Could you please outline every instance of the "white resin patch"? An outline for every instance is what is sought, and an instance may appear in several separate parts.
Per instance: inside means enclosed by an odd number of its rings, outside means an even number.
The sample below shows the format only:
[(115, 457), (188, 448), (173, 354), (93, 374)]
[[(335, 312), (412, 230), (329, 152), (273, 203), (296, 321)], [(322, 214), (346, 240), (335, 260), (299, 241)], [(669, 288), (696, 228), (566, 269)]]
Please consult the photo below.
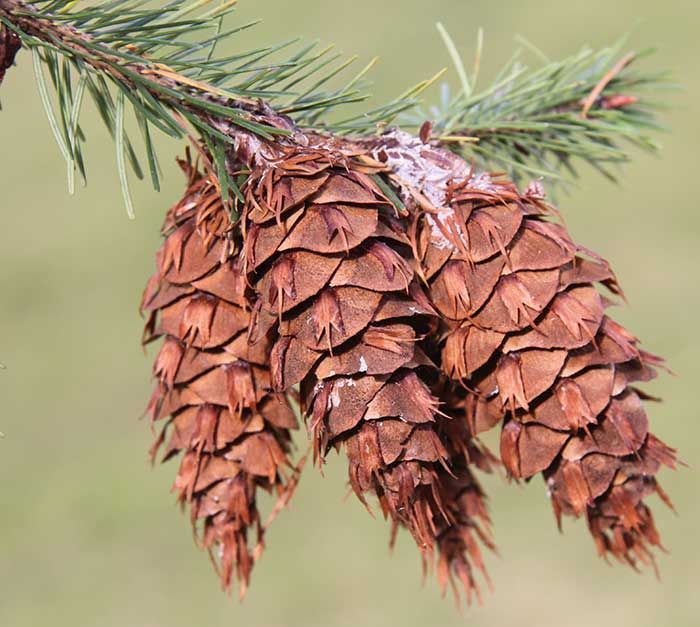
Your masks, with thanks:
[(426, 216), (430, 225), (434, 244), (438, 248), (442, 249), (455, 246), (444, 233), (450, 229), (446, 226), (452, 223), (453, 230), (463, 238), (458, 222), (453, 220), (454, 210), (447, 204), (447, 188), (450, 183), (461, 183), (468, 179), (470, 188), (486, 191), (494, 190), (490, 175), (485, 172), (474, 175), (465, 160), (446, 150), (423, 143), (419, 138), (398, 129), (384, 135), (387, 141), (373, 150), (373, 156), (391, 168), (401, 184), (401, 194), (403, 202), (410, 203), (413, 197), (411, 190), (417, 191), (425, 197), (434, 209), (434, 213)]

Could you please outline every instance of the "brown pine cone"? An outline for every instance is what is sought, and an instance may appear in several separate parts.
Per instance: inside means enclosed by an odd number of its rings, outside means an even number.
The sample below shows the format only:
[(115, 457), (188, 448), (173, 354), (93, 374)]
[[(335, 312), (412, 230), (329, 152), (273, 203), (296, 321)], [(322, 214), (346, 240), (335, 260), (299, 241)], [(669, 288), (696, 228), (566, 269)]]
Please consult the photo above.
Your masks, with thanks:
[(165, 338), (153, 368), (158, 381), (148, 409), (154, 421), (166, 420), (152, 448), (153, 457), (164, 447), (164, 460), (182, 452), (179, 472), (173, 488), (183, 506), (189, 504), (192, 522), (202, 544), (214, 555), (224, 588), (230, 587), (234, 572), (240, 583), (241, 596), (246, 592), (252, 567), (262, 549), (264, 528), (256, 503), (258, 488), (277, 495), (282, 505), (290, 497), (298, 479), (288, 459), (291, 443), (290, 430), (297, 428), (297, 421), (285, 395), (272, 390), (269, 365), (270, 341), (263, 337), (254, 347), (246, 342), (251, 315), (247, 304), (245, 280), (234, 252), (237, 237), (213, 175), (201, 173), (188, 162), (181, 162), (189, 181), (185, 196), (168, 212), (163, 229), (165, 241), (157, 255), (157, 268), (144, 293), (142, 309), (150, 313), (143, 341)]
[(654, 561), (649, 548), (661, 544), (644, 497), (655, 491), (667, 500), (654, 478), (661, 465), (675, 466), (675, 452), (648, 432), (647, 417), (640, 400), (647, 397), (632, 385), (653, 378), (662, 360), (638, 348), (637, 340), (603, 313), (610, 302), (595, 289), (600, 283), (614, 294), (621, 294), (613, 273), (602, 258), (572, 242), (565, 228), (552, 219), (556, 213), (544, 203), (540, 185), (533, 185), (521, 195), (513, 184), (472, 172), (459, 157), (396, 132), (374, 154), (391, 168), (405, 200), (417, 215), (411, 233), (412, 247), (434, 308), (442, 315), (442, 370), (478, 395), (464, 399), (471, 411), (471, 431), (474, 436), (502, 421), (501, 457), (512, 477), (528, 479), (539, 472), (544, 473), (555, 512), (578, 516), (585, 513), (599, 550), (629, 563)]
[(250, 338), (254, 345), (272, 334), (276, 337), (271, 358), (272, 379), (277, 390), (285, 391), (300, 383), (302, 411), (307, 415), (317, 458), (323, 458), (331, 448), (344, 449), (349, 459), (349, 481), (357, 497), (367, 506), (366, 494), (377, 495), (383, 514), (391, 519), (393, 529), (407, 527), (422, 551), (426, 566), (437, 549), (443, 588), (453, 575), (461, 580), (468, 596), (475, 586), (472, 565), (484, 570), (476, 538), (481, 537), (489, 546), (488, 523), (481, 492), (463, 458), (468, 439), (453, 447), (442, 425), (452, 420), (441, 412), (439, 400), (430, 391), (442, 378), (421, 340), (435, 331), (436, 315), (420, 287), (410, 263), (407, 214), (398, 210), (371, 176), (378, 166), (359, 155), (331, 155), (327, 150), (294, 150), (252, 173), (246, 185), (246, 203), (243, 220), (247, 277), (258, 296)]

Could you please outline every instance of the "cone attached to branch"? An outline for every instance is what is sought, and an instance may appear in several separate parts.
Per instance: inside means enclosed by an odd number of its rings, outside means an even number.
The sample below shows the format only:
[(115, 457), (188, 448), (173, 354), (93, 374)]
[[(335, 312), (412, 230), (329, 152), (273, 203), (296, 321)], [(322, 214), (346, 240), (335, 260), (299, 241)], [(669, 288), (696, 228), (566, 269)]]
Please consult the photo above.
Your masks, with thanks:
[(398, 133), (377, 153), (402, 182), (404, 197), (416, 208), (411, 245), (429, 289), (429, 299), (442, 318), (442, 368), (446, 374), (477, 394), (464, 396), (464, 408), (470, 412), (472, 436), (501, 423), (501, 457), (511, 476), (526, 479), (543, 472), (556, 514), (585, 515), (600, 552), (634, 564), (654, 562), (650, 548), (661, 545), (651, 514), (643, 500), (650, 492), (662, 493), (655, 476), (662, 465), (674, 467), (676, 453), (648, 432), (647, 416), (640, 401), (645, 397), (633, 384), (654, 378), (662, 360), (640, 349), (637, 340), (604, 314), (611, 302), (595, 288), (597, 284), (620, 296), (621, 292), (607, 261), (573, 242), (544, 201), (540, 187), (534, 184), (522, 194), (511, 183), (472, 173), (460, 159), (442, 150), (419, 146), (418, 141)]
[[(153, 370), (158, 382), (148, 411), (161, 428), (151, 453), (182, 457), (174, 488), (228, 588), (235, 573), (244, 593), (266, 529), (256, 504), (260, 489), (278, 495), (271, 517), (291, 498), (300, 472), (288, 460), (295, 419), (289, 399), (299, 400), (319, 463), (334, 448), (348, 454), (350, 485), (363, 504), (374, 494), (394, 533), (405, 527), (417, 541), (426, 569), (436, 558), (442, 587), (460, 582), (468, 597), (478, 588), (474, 571), (484, 570), (479, 545), (493, 548), (483, 496), (474, 469), (489, 470), (494, 461), (476, 439), (480, 432), (501, 424), (501, 458), (511, 477), (526, 480), (542, 472), (557, 516), (585, 516), (601, 553), (632, 564), (653, 562), (653, 548), (661, 543), (645, 498), (654, 491), (668, 502), (655, 477), (661, 467), (676, 465), (675, 451), (650, 434), (638, 384), (654, 377), (662, 360), (640, 349), (637, 340), (604, 313), (610, 303), (597, 287), (621, 294), (607, 262), (573, 242), (545, 203), (539, 183), (524, 190), (474, 171), (457, 153), (479, 160), (483, 167), (503, 163), (515, 180), (534, 168), (554, 175), (580, 158), (609, 176), (608, 166), (628, 158), (620, 139), (653, 151), (654, 108), (639, 91), (660, 83), (655, 75), (627, 71), (637, 54), (616, 58), (620, 47), (579, 53), (526, 74), (515, 60), (482, 93), (463, 93), (424, 122), (418, 97), (439, 75), (416, 85), (391, 102), (351, 118), (336, 117), (336, 107), (364, 99), (358, 87), (370, 64), (339, 90), (332, 81), (347, 66), (307, 47), (275, 62), (276, 46), (227, 58), (216, 56), (216, 45), (242, 29), (222, 28), (211, 38), (212, 19), (221, 25), (236, 1), (211, 9), (209, 0), (124, 11), (123, 1), (73, 9), (74, 2), (0, 0), (0, 84), (22, 44), (31, 49), (40, 94), (68, 169), (70, 188), (76, 171), (84, 174), (81, 104), (87, 88), (116, 143), (118, 168), (127, 211), (132, 209), (125, 163), (141, 178), (142, 172), (125, 126), (125, 110), (131, 102), (143, 138), (154, 188), (161, 188), (150, 127), (180, 138), (191, 129), (199, 134), (205, 173), (183, 163), (189, 181), (186, 195), (167, 215), (157, 271), (144, 293), (143, 308), (149, 315), (144, 341), (164, 339)], [(439, 26), (463, 83), (471, 85), (448, 33)], [(419, 137), (395, 129), (379, 133), (401, 115)], [(252, 54), (266, 69), (250, 73), (240, 60)], [(191, 56), (207, 45), (206, 59)]]
[(154, 421), (169, 417), (153, 450), (165, 446), (165, 457), (184, 451), (176, 485), (182, 502), (191, 504), (193, 523), (201, 519), (203, 545), (218, 548), (225, 586), (236, 570), (244, 591), (265, 532), (256, 505), (257, 487), (276, 492), (285, 504), (298, 480), (287, 457), (294, 420), (287, 398), (298, 393), (318, 463), (334, 448), (348, 455), (350, 486), (365, 507), (374, 495), (394, 534), (403, 527), (415, 537), (426, 571), (436, 562), (440, 585), (478, 594), (477, 570), (487, 579), (480, 547), (493, 548), (484, 494), (473, 472), (490, 470), (495, 461), (476, 438), (483, 431), (501, 424), (501, 459), (511, 477), (526, 480), (543, 473), (556, 515), (585, 516), (600, 552), (630, 563), (653, 563), (652, 548), (661, 543), (644, 498), (654, 491), (667, 500), (655, 478), (661, 466), (675, 466), (675, 452), (649, 433), (641, 393), (633, 384), (653, 378), (662, 360), (640, 349), (637, 340), (604, 314), (611, 302), (595, 286), (622, 293), (606, 261), (572, 242), (536, 184), (521, 193), (511, 183), (473, 172), (461, 158), (396, 131), (367, 146), (327, 143), (267, 146), (242, 141), (237, 154), (249, 166), (237, 223), (232, 223), (214, 176), (185, 167), (190, 179), (187, 195), (167, 216), (157, 272), (144, 295), (144, 308), (151, 312), (146, 337), (166, 336), (154, 370), (159, 382), (150, 407)]
[(366, 494), (377, 496), (383, 514), (391, 519), (393, 531), (404, 526), (414, 537), (428, 566), (437, 550), (443, 587), (453, 575), (461, 580), (468, 597), (476, 586), (472, 566), (484, 570), (477, 539), (490, 543), (483, 494), (462, 457), (470, 442), (450, 443), (447, 424), (454, 419), (440, 410), (440, 401), (432, 392), (442, 377), (423, 339), (437, 331), (437, 312), (431, 307), (412, 268), (407, 213), (397, 209), (375, 178), (378, 163), (361, 155), (331, 154), (327, 151), (294, 150), (250, 175), (246, 189), (244, 258), (248, 279), (257, 294), (250, 338), (253, 345), (274, 335), (271, 363), (273, 383), (280, 392), (300, 384), (301, 401), (319, 460), (332, 448), (345, 450), (349, 460), (349, 481), (357, 497), (367, 506)]
[(263, 547), (264, 526), (257, 505), (258, 489), (270, 492), (286, 503), (298, 481), (289, 461), (290, 431), (298, 426), (287, 396), (272, 389), (269, 365), (270, 342), (263, 338), (253, 347), (247, 341), (251, 314), (247, 306), (245, 281), (234, 252), (239, 242), (213, 175), (200, 173), (188, 162), (181, 163), (188, 177), (188, 188), (182, 200), (168, 212), (163, 230), (165, 241), (157, 255), (157, 268), (144, 293), (142, 308), (149, 313), (144, 341), (165, 337), (153, 367), (157, 382), (149, 408), (153, 422), (164, 422), (151, 453), (155, 457), (161, 449), (165, 460), (181, 452), (180, 468), (173, 489), (183, 505), (189, 505), (192, 521), (202, 544), (214, 555), (224, 588), (230, 587), (234, 574), (239, 579), (241, 595), (246, 591), (252, 566)]

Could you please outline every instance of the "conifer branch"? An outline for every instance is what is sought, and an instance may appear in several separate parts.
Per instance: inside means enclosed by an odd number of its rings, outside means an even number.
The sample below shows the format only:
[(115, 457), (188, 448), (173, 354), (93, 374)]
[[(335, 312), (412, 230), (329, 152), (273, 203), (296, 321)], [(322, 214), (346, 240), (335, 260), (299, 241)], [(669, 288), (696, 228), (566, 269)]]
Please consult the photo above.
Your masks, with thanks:
[[(357, 87), (367, 68), (343, 87), (324, 92), (324, 86), (353, 61), (338, 62), (330, 47), (318, 52), (312, 44), (279, 61), (275, 55), (290, 43), (241, 52), (227, 57), (215, 55), (215, 45), (252, 25), (247, 24), (224, 31), (223, 20), (234, 9), (235, 0), (210, 8), (214, 0), (173, 0), (163, 7), (157, 3), (117, 0), (79, 9), (72, 0), (24, 0), (0, 0), (0, 20), (4, 31), (33, 51), (41, 93), (54, 134), (69, 167), (69, 182), (76, 167), (85, 178), (82, 150), (84, 135), (79, 123), (81, 99), (85, 89), (90, 93), (106, 125), (126, 156), (119, 158), (121, 182), (127, 181), (120, 164), (127, 158), (139, 179), (144, 175), (129, 137), (117, 135), (120, 97), (132, 106), (144, 141), (154, 187), (159, 188), (158, 171), (150, 130), (154, 127), (171, 136), (180, 137), (194, 129), (213, 153), (221, 153), (220, 143), (234, 143), (231, 133), (221, 133), (219, 121), (267, 140), (290, 133), (289, 124), (272, 112), (271, 104), (283, 115), (294, 115), (299, 123), (314, 119), (329, 108), (365, 98)], [(40, 66), (47, 67), (58, 105), (58, 114), (54, 113)], [(385, 112), (400, 111), (406, 105), (398, 101)], [(123, 184), (127, 206), (129, 192)], [(222, 180), (229, 177), (220, 170)]]
[[(420, 134), (423, 140), (444, 145), (482, 168), (505, 170), (514, 178), (575, 176), (575, 160), (585, 161), (609, 178), (615, 178), (611, 166), (629, 160), (629, 143), (653, 152), (657, 147), (650, 134), (660, 128), (655, 117), (658, 106), (641, 92), (660, 87), (665, 79), (664, 75), (638, 72), (631, 67), (643, 54), (622, 56), (620, 45), (598, 51), (586, 49), (560, 62), (548, 62), (538, 70), (530, 70), (515, 56), (489, 86), (476, 90), (484, 37), (479, 31), (476, 58), (470, 75), (446, 29), (439, 26), (461, 85), (453, 98), (444, 85), (440, 106), (424, 109), (418, 96), (442, 76), (442, 72), (410, 89), (391, 102), (338, 121), (338, 107), (366, 99), (363, 82), (374, 61), (337, 88), (338, 76), (356, 59), (342, 60), (328, 48), (317, 51), (314, 45), (305, 46), (283, 59), (279, 54), (293, 42), (222, 55), (219, 45), (255, 23), (229, 27), (224, 21), (235, 8), (236, 0), (215, 3), (211, 0), (172, 0), (168, 3), (111, 0), (84, 7), (73, 0), (0, 0), (0, 73), (11, 65), (19, 43), (32, 50), (40, 91), (54, 135), (67, 164), (70, 191), (77, 171), (85, 181), (86, 171), (82, 148), (86, 138), (79, 122), (84, 95), (89, 93), (117, 146), (117, 167), (127, 207), (131, 207), (125, 163), (141, 178), (145, 175), (126, 127), (125, 109), (131, 105), (137, 122), (154, 188), (160, 188), (158, 162), (152, 138), (154, 128), (178, 139), (187, 134), (199, 135), (214, 161), (226, 201), (230, 194), (242, 198), (235, 178), (226, 168), (226, 153), (242, 137), (271, 141), (294, 133), (334, 135), (339, 143), (379, 135), (394, 123)], [(50, 82), (45, 80), (42, 68), (48, 70)]]
[(635, 63), (653, 51), (623, 54), (624, 40), (613, 46), (596, 51), (587, 48), (556, 63), (546, 60), (542, 68), (530, 69), (522, 62), (519, 50), (491, 84), (479, 90), (475, 87), (482, 52), (480, 43), (477, 47), (473, 76), (469, 78), (456, 47), (445, 30), (439, 26), (460, 78), (460, 88), (453, 98), (447, 88), (443, 89), (441, 103), (427, 111), (421, 109), (404, 121), (417, 127), (427, 119), (432, 121), (431, 136), (468, 159), (476, 160), (480, 166), (505, 170), (514, 179), (541, 177), (556, 179), (576, 175), (575, 160), (585, 161), (608, 178), (616, 180), (611, 166), (629, 161), (629, 145), (654, 153), (658, 147), (652, 135), (662, 129), (656, 118), (660, 103), (649, 98), (649, 94), (669, 86), (667, 74), (637, 71)]

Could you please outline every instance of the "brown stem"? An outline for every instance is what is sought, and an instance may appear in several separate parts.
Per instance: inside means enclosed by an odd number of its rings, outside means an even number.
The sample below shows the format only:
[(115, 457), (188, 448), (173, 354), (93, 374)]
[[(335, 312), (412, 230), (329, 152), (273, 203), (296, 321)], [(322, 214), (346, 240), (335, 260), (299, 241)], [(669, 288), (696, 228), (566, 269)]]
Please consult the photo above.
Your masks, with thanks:
[[(0, 16), (12, 24), (19, 30), (50, 45), (62, 47), (77, 57), (86, 65), (103, 74), (107, 74), (117, 82), (127, 86), (132, 90), (136, 87), (132, 78), (120, 68), (142, 76), (154, 87), (147, 87), (152, 96), (162, 102), (184, 108), (201, 117), (208, 117), (195, 107), (182, 102), (164, 93), (158, 87), (179, 92), (185, 92), (205, 102), (211, 102), (238, 109), (252, 120), (265, 123), (267, 120), (259, 102), (241, 97), (233, 98), (222, 93), (216, 87), (194, 81), (180, 74), (163, 64), (150, 61), (145, 55), (143, 62), (125, 62), (123, 58), (102, 49), (95, 49), (92, 38), (88, 33), (68, 25), (55, 22), (38, 14), (34, 7), (21, 0), (0, 0)], [(128, 51), (130, 46), (123, 46)]]
[(630, 52), (614, 65), (609, 72), (605, 74), (591, 92), (584, 102), (581, 114), (583, 118), (587, 117), (588, 113), (604, 90), (609, 83), (628, 65), (633, 61), (636, 55), (632, 52)]
[[(11, 23), (17, 30), (52, 46), (59, 46), (99, 73), (110, 77), (117, 83), (132, 91), (145, 87), (155, 99), (169, 106), (183, 129), (187, 127), (185, 119), (177, 113), (184, 109), (197, 116), (207, 125), (232, 138), (236, 146), (230, 155), (231, 161), (259, 166), (275, 162), (291, 147), (319, 148), (341, 155), (371, 152), (387, 144), (387, 137), (346, 138), (297, 127), (291, 118), (280, 114), (267, 103), (261, 100), (254, 101), (243, 98), (232, 98), (214, 86), (198, 83), (168, 67), (144, 57), (142, 62), (129, 62), (98, 45), (89, 33), (61, 22), (53, 21), (22, 0), (0, 0), (0, 17)], [(160, 88), (193, 96), (203, 102), (214, 103), (235, 109), (250, 120), (271, 128), (283, 129), (290, 134), (268, 141), (237, 125), (234, 120), (187, 103), (163, 92)], [(134, 73), (144, 77), (144, 82), (136, 83), (133, 78)], [(393, 145), (394, 150), (401, 151), (401, 146)], [(128, 50), (138, 53), (136, 49), (123, 46)], [(404, 141), (410, 137), (406, 134), (401, 134)], [(424, 143), (414, 138), (419, 145)]]

